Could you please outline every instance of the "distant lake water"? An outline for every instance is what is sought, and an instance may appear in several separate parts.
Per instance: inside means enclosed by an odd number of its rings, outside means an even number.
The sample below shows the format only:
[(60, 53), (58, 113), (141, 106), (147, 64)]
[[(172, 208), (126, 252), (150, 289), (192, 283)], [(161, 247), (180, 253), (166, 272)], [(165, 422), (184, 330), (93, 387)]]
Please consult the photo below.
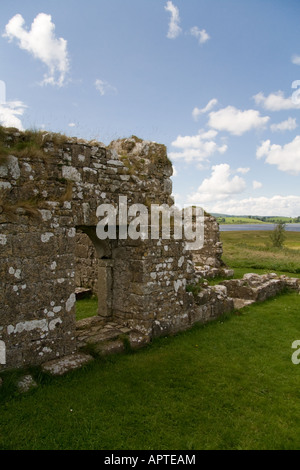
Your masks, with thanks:
[[(220, 231), (248, 231), (269, 230), (269, 231), (273, 230), (276, 224), (220, 224)], [(286, 224), (286, 231), (293, 231), (300, 232), (300, 223), (296, 224)]]

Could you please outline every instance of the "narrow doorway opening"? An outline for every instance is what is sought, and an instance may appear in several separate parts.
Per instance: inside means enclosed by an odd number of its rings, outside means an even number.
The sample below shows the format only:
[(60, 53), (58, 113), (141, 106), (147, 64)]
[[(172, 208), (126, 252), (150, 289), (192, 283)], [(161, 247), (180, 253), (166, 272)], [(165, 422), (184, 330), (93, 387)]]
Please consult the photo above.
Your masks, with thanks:
[(92, 226), (79, 226), (76, 231), (76, 249), (75, 253), (76, 259), (76, 320), (79, 321), (87, 318), (96, 317), (104, 322), (110, 320), (112, 315), (112, 296), (113, 274), (113, 262), (111, 258), (111, 249), (109, 241), (105, 241), (99, 240), (96, 234), (96, 227)]

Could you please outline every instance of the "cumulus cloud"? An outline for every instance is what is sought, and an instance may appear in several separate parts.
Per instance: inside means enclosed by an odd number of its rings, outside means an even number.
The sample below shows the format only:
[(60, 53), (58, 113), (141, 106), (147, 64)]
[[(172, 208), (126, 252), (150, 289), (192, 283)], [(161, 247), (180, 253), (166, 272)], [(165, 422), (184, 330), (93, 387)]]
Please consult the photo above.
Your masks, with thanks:
[(295, 175), (300, 173), (300, 134), (294, 138), (294, 140), (282, 146), (275, 144), (271, 144), (271, 140), (267, 140), (261, 143), (260, 147), (257, 148), (256, 155), (258, 159), (265, 157), (265, 161), (270, 164), (277, 166), (279, 170)]
[(257, 159), (260, 159), (268, 154), (268, 151), (269, 153), (271, 143), (269, 139), (267, 140), (262, 142), (260, 146), (260, 147), (257, 148), (256, 155)]
[(22, 122), (20, 118), (24, 113), (24, 112), (27, 107), (25, 104), (20, 101), (10, 101), (0, 105), (0, 122), (2, 126), (7, 127), (14, 127), (20, 130), (24, 130), (23, 127)]
[(190, 203), (202, 204), (211, 201), (223, 200), (229, 197), (230, 195), (240, 193), (244, 191), (246, 187), (246, 183), (244, 179), (237, 175), (233, 175), (229, 165), (227, 164), (220, 164), (212, 167), (212, 172), (210, 177), (205, 179), (194, 194), (187, 196)]
[(298, 55), (294, 55), (292, 58), (292, 63), (296, 65), (300, 65), (300, 56)]
[(174, 39), (180, 34), (182, 30), (180, 26), (179, 27), (180, 20), (179, 9), (169, 0), (165, 6), (165, 10), (168, 11), (171, 15), (167, 37), (170, 39)]
[(117, 93), (117, 89), (111, 85), (106, 81), (98, 79), (96, 79), (95, 84), (96, 89), (100, 92), (101, 96), (103, 96), (110, 93), (115, 94)]
[(262, 183), (255, 180), (254, 180), (252, 184), (252, 186), (254, 190), (262, 188), (263, 184), (262, 186)]
[(270, 127), (271, 131), (273, 132), (290, 130), (294, 130), (297, 126), (296, 119), (294, 118), (289, 117), (288, 119), (277, 124), (272, 124)]
[(69, 61), (67, 49), (67, 42), (64, 38), (55, 38), (55, 26), (52, 21), (51, 15), (41, 13), (36, 16), (28, 32), (25, 27), (25, 22), (23, 18), (20, 14), (16, 14), (8, 23), (5, 28), (4, 36), (10, 41), (16, 39), (20, 48), (25, 50), (44, 63), (48, 67), (48, 72), (44, 76), (43, 84), (48, 84), (61, 86), (64, 85), (69, 68)]
[(195, 26), (190, 29), (190, 34), (198, 39), (199, 44), (203, 44), (209, 40), (210, 38), (210, 37), (206, 31), (205, 29), (200, 30), (197, 26)]
[(217, 136), (217, 131), (210, 129), (212, 130), (206, 131), (200, 130), (197, 135), (189, 136), (183, 136), (179, 135), (176, 140), (172, 142), (172, 146), (182, 150), (179, 152), (170, 152), (169, 155), (171, 159), (182, 159), (188, 162), (195, 161), (199, 163), (206, 161), (212, 155), (217, 152), (223, 154), (227, 149), (227, 145), (218, 145), (214, 140)]
[(250, 170), (250, 168), (248, 167), (245, 168), (241, 167), (237, 169), (236, 172), (241, 174), (245, 174), (249, 172)]
[(205, 209), (210, 212), (219, 213), (241, 215), (275, 216), (297, 217), (300, 213), (300, 196), (291, 195), (287, 196), (276, 195), (272, 197), (253, 197), (240, 200), (236, 199), (231, 199), (223, 201), (218, 201), (206, 204)]
[(215, 99), (211, 99), (205, 107), (200, 109), (196, 107), (193, 110), (192, 115), (195, 121), (198, 119), (199, 115), (204, 114), (212, 109), (218, 102), (218, 100), (214, 98)]
[(5, 104), (6, 100), (6, 83), (4, 81), (0, 80), (0, 105)]
[(258, 111), (250, 109), (248, 110), (242, 111), (232, 106), (228, 106), (215, 112), (209, 113), (209, 126), (220, 131), (226, 131), (234, 135), (240, 136), (246, 132), (251, 130), (265, 127), (270, 118), (268, 116), (262, 117)]
[(267, 97), (261, 92), (253, 96), (256, 104), (261, 106), (265, 109), (271, 111), (277, 111), (293, 109), (300, 109), (300, 104), (299, 100), (293, 99), (293, 95), (290, 97), (286, 98), (281, 90), (274, 93), (270, 93)]

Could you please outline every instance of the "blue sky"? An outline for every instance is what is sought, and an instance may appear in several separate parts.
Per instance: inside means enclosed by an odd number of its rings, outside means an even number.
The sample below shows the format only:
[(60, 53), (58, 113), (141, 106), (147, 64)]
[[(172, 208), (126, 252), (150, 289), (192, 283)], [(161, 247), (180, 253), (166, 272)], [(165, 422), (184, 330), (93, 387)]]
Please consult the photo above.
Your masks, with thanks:
[(0, 80), (6, 84), (6, 99), (0, 103), (0, 121), (3, 125), (47, 130), (88, 139), (96, 139), (107, 144), (112, 140), (132, 135), (165, 144), (174, 167), (173, 190), (176, 204), (199, 204), (208, 211), (235, 214), (300, 216), (299, 176), (300, 164), (300, 2), (295, 0), (90, 0), (83, 2), (79, 0), (11, 0), (0, 4)]

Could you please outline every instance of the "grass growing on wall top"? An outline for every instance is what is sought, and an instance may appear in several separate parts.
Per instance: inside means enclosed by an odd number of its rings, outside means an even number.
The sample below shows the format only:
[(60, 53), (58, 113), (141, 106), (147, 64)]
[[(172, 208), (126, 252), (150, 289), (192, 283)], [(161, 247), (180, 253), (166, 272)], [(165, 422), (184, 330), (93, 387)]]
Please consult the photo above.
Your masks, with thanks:
[(0, 125), (0, 165), (5, 164), (8, 155), (13, 155), (17, 157), (24, 157), (43, 158), (48, 155), (52, 155), (53, 152), (47, 148), (47, 153), (45, 149), (50, 143), (53, 147), (53, 151), (72, 139), (63, 134), (49, 132), (38, 130), (29, 130), (21, 131), (15, 128), (7, 128)]

